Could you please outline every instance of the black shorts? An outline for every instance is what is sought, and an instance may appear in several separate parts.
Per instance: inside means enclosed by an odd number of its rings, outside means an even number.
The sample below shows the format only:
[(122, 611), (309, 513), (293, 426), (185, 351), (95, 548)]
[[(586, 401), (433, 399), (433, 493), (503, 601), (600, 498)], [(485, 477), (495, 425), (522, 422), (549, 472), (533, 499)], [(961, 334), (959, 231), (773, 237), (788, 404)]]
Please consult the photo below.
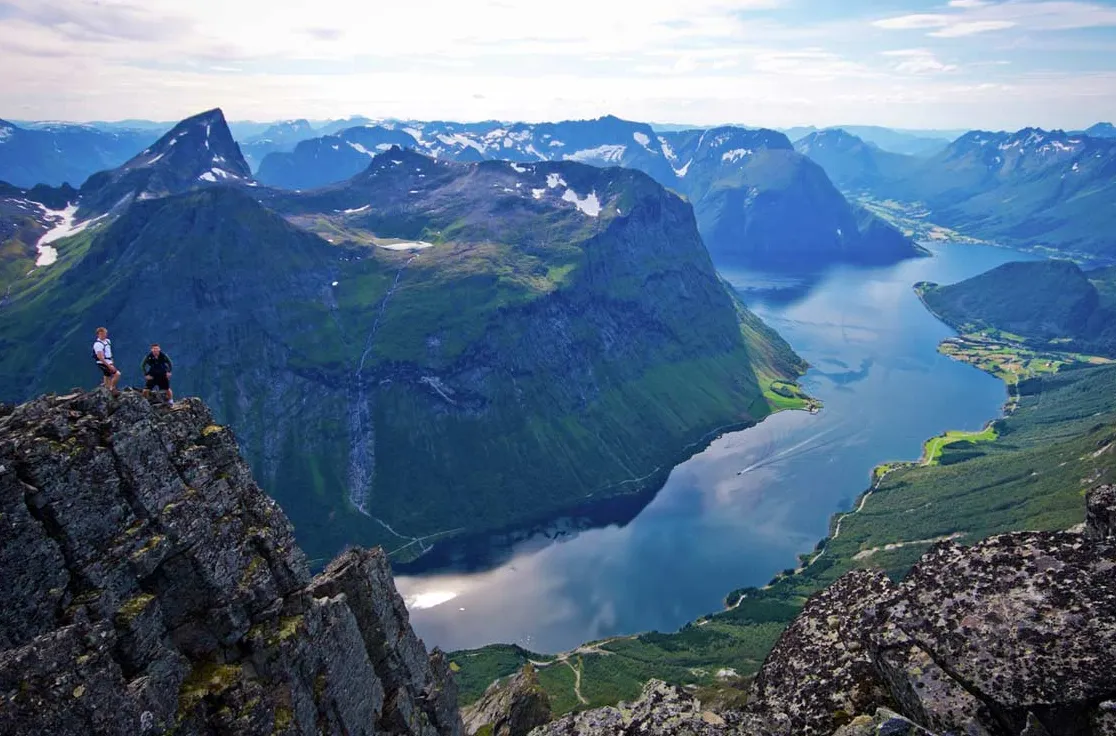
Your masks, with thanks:
[(116, 372), (115, 368), (111, 365), (109, 365), (98, 362), (97, 365), (100, 369), (104, 376), (113, 376)]
[(169, 377), (165, 374), (152, 374), (145, 376), (147, 389), (158, 388), (165, 391), (170, 389)]

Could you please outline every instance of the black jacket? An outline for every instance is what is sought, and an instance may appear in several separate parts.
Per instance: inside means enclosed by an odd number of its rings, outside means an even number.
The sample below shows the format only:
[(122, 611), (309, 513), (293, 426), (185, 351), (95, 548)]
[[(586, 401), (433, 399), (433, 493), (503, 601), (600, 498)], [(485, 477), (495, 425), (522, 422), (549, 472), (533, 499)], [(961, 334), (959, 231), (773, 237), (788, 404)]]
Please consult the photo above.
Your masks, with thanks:
[(173, 370), (171, 360), (165, 352), (161, 352), (157, 359), (151, 352), (146, 356), (142, 364), (142, 370), (144, 375), (154, 375), (158, 376), (163, 375)]

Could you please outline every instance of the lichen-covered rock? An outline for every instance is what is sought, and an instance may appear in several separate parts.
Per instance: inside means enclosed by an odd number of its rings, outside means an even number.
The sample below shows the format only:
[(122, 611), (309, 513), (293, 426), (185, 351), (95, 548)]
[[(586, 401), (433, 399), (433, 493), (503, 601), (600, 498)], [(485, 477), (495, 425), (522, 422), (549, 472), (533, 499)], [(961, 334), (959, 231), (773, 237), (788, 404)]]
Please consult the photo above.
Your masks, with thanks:
[(857, 717), (834, 732), (833, 736), (937, 736), (895, 712), (885, 708), (879, 708), (874, 716), (862, 715)]
[(748, 734), (752, 736), (767, 736), (768, 731), (747, 721), (741, 714), (731, 713), (720, 714), (704, 709), (699, 701), (677, 688), (652, 679), (645, 687), (639, 699), (632, 703), (592, 710), (566, 716), (559, 720), (531, 731), (531, 736), (723, 736), (730, 734)]
[[(994, 537), (967, 548), (948, 543), (936, 545), (921, 559), (901, 585), (901, 594), (889, 607), (874, 636), (881, 650), (894, 646), (887, 638), (898, 629), (929, 656), (941, 671), (983, 705), (982, 713), (942, 715), (938, 728), (962, 728), (965, 716), (977, 716), (989, 732), (1020, 733), (1032, 714), (1051, 735), (1077, 733), (1087, 728), (1095, 703), (1116, 695), (1116, 547), (1072, 533), (1015, 533)], [(901, 673), (892, 685), (910, 688), (914, 681)]]
[(749, 711), (769, 719), (784, 718), (788, 734), (830, 734), (856, 715), (894, 704), (894, 700), (874, 664), (866, 646), (867, 638), (880, 611), (897, 593), (896, 587), (882, 572), (858, 571), (845, 575), (828, 588), (811, 597), (801, 613), (782, 635), (753, 682)]
[(1104, 485), (1096, 488), (1088, 495), (1087, 502), (1086, 527), (1086, 535), (1095, 541), (1110, 540), (1116, 540), (1116, 485)]
[(1091, 723), (1092, 733), (1098, 736), (1116, 736), (1116, 700), (1110, 700), (1101, 703), (1093, 713)]
[(873, 634), (870, 647), (874, 655), (873, 661), (900, 709), (928, 728), (956, 729), (959, 725), (965, 736), (990, 736), (988, 729), (981, 724), (992, 721), (987, 707), (941, 669), (928, 652), (917, 644), (898, 627), (889, 627)]
[(411, 629), (382, 551), (350, 550), (314, 580), (283, 513), (254, 483), (229, 430), (214, 425), (207, 409), (197, 400), (154, 406), (132, 391), (115, 398), (101, 391), (40, 399), (0, 412), (0, 600), (0, 733), (113, 734), (136, 736), (173, 731), (177, 734), (460, 734), (455, 687), (443, 656), (429, 656)]
[(525, 736), (536, 727), (547, 723), (553, 718), (549, 697), (540, 685), (534, 667), (528, 663), (520, 672), (504, 681), (492, 683), (478, 702), (465, 709), (462, 714), (466, 733), (472, 736), (483, 729), (492, 736)]

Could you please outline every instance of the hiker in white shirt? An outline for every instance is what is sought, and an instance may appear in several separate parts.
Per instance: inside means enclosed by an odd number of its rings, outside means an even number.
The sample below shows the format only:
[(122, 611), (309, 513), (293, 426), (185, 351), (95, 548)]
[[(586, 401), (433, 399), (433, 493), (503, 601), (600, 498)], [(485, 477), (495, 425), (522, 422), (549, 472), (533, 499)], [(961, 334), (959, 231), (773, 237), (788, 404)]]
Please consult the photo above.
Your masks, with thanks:
[(98, 327), (96, 331), (96, 339), (93, 345), (94, 358), (103, 375), (103, 385), (114, 393), (118, 393), (116, 386), (121, 376), (121, 372), (114, 366), (111, 343), (108, 337), (108, 330), (104, 327)]

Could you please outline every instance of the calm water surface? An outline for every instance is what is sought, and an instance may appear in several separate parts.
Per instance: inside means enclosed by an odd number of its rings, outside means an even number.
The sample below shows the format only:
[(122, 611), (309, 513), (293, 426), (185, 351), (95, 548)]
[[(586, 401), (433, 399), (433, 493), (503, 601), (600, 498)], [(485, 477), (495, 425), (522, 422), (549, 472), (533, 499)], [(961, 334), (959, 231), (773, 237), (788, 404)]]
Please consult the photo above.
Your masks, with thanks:
[(504, 564), (485, 572), (465, 573), (450, 570), (396, 579), (412, 613), (412, 623), (428, 645), (450, 650), (507, 641), (541, 652), (561, 651), (593, 639), (648, 630), (672, 631), (700, 615), (720, 609), (724, 595), (736, 587), (764, 584), (825, 536), (831, 514), (846, 509), (867, 486), (871, 467), (885, 460), (918, 458), (923, 440), (947, 429), (975, 429), (998, 414), (1006, 397), (1002, 384), (984, 373), (939, 355), (935, 346), (952, 332), (926, 312), (910, 288), (919, 280), (953, 283), (1011, 260), (1033, 260), (1032, 256), (988, 246), (932, 245), (935, 256), (877, 269), (841, 268), (807, 280), (736, 271), (723, 273), (755, 312), (774, 328), (813, 366), (801, 384), (826, 403), (822, 413), (781, 412), (753, 428), (719, 438), (707, 450), (675, 468), (664, 488), (631, 524), (587, 530), (558, 542), (542, 539), (524, 542)]

